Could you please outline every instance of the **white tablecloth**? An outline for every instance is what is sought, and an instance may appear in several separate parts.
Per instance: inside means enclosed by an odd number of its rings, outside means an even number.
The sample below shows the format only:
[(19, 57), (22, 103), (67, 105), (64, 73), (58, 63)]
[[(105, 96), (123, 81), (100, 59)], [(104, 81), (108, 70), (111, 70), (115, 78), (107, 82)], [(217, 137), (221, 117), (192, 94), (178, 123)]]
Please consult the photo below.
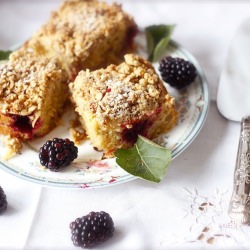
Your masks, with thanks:
[[(189, 1), (139, 0), (133, 1), (120, 1), (126, 11), (132, 14), (139, 26), (144, 27), (151, 24), (164, 23), (176, 24), (173, 38), (186, 48), (197, 58), (204, 70), (209, 83), (209, 87), (211, 95), (211, 104), (207, 120), (201, 132), (192, 144), (172, 162), (163, 181), (159, 185), (138, 179), (130, 182), (101, 189), (69, 189), (44, 187), (23, 180), (13, 176), (0, 169), (0, 184), (4, 189), (8, 199), (8, 211), (0, 216), (0, 249), (6, 250), (23, 249), (77, 249), (72, 245), (69, 223), (76, 218), (84, 215), (91, 211), (106, 211), (112, 216), (116, 229), (113, 238), (97, 248), (100, 249), (150, 249), (250, 249), (250, 227), (237, 225), (231, 222), (227, 214), (228, 205), (232, 191), (233, 175), (237, 150), (240, 125), (225, 119), (218, 113), (216, 105), (216, 96), (218, 81), (227, 53), (228, 48), (235, 31), (243, 20), (250, 15), (250, 2), (237, 0), (233, 1)], [(47, 20), (51, 10), (55, 9), (60, 1), (1, 0), (0, 5), (0, 49), (5, 49), (26, 39), (43, 23)]]

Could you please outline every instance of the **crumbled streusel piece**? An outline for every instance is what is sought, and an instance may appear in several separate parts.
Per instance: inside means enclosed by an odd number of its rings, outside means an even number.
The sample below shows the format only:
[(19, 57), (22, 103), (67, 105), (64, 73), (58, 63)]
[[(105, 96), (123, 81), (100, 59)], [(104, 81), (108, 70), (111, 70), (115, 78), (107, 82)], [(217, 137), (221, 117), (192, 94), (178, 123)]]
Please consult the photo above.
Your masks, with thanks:
[(9, 136), (5, 136), (4, 139), (4, 143), (5, 143), (7, 147), (7, 151), (5, 153), (3, 157), (4, 160), (8, 160), (9, 159), (18, 153), (20, 153), (22, 148), (22, 143), (20, 139), (13, 137)]

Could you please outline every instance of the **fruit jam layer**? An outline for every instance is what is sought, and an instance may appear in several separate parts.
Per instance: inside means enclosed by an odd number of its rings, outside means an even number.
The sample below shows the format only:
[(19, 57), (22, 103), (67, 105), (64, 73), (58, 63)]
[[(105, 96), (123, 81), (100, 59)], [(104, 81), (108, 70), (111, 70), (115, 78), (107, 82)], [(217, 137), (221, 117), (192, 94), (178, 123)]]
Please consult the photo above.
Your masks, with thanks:
[(124, 127), (123, 131), (122, 132), (122, 139), (124, 142), (129, 144), (132, 145), (137, 141), (138, 135), (141, 135), (147, 137), (147, 133), (153, 122), (151, 121), (153, 120), (147, 119), (149, 120), (138, 121), (131, 124), (131, 128), (124, 128), (127, 127), (124, 125), (121, 126)]
[(34, 127), (32, 127), (32, 123), (29, 117), (28, 116), (24, 116), (11, 114), (7, 115), (11, 118), (10, 128), (20, 137), (23, 137), (27, 139), (32, 139), (35, 131), (41, 126), (41, 119), (38, 119)]
[(122, 134), (122, 139), (124, 142), (129, 144), (132, 145), (137, 141), (138, 135), (141, 135), (145, 137), (149, 137), (148, 131), (149, 131), (155, 120), (157, 120), (157, 115), (161, 112), (162, 108), (161, 107), (149, 114), (147, 118), (143, 120), (139, 120), (127, 123), (128, 124), (122, 124), (121, 127), (123, 129)]

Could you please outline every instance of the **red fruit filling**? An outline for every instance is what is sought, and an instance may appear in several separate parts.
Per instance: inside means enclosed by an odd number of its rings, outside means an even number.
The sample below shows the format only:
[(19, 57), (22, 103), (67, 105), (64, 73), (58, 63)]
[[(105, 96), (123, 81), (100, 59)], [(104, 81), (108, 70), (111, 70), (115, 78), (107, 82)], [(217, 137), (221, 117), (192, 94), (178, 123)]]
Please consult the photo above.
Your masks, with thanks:
[(41, 126), (41, 122), (39, 118), (36, 123), (34, 129), (32, 126), (30, 118), (27, 116), (16, 115), (10, 114), (9, 116), (11, 117), (12, 121), (11, 125), (9, 126), (15, 131), (24, 134), (26, 134), (29, 139), (31, 139), (33, 136), (34, 131), (40, 127)]
[[(162, 108), (160, 107), (159, 107), (150, 114), (148, 114), (148, 118), (146, 120), (138, 121), (134, 121), (129, 123), (123, 124), (120, 126), (123, 128), (122, 135), (121, 134), (122, 138), (123, 141), (132, 145), (137, 141), (138, 135), (142, 135), (143, 136), (148, 137), (148, 131), (151, 126), (152, 126), (153, 122), (156, 118), (157, 115), (161, 112)], [(131, 128), (127, 128), (127, 125), (131, 125)]]
[(132, 124), (130, 125), (133, 127), (129, 128), (124, 127), (126, 126), (124, 125), (121, 126), (126, 128), (125, 129), (122, 132), (122, 140), (132, 145), (136, 142), (139, 134), (143, 136), (147, 137), (147, 133), (149, 128), (150, 128), (152, 124), (152, 120), (148, 120), (150, 119), (142, 121), (135, 122)]
[(133, 41), (135, 37), (138, 33), (138, 27), (134, 25), (130, 27), (129, 28), (127, 31), (126, 36), (123, 42), (123, 48), (121, 52), (122, 52), (121, 55), (123, 55), (127, 50), (132, 48), (133, 44)]

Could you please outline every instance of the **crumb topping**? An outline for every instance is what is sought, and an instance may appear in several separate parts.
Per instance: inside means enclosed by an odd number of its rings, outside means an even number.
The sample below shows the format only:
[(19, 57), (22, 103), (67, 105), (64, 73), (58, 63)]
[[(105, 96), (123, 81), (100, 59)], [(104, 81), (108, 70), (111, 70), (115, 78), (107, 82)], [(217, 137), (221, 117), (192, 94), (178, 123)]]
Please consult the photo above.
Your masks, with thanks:
[(89, 109), (95, 116), (99, 123), (105, 124), (109, 120), (114, 120), (126, 123), (128, 121), (140, 119), (145, 115), (147, 116), (161, 106), (161, 104), (165, 101), (168, 94), (159, 77), (150, 63), (136, 55), (130, 54), (125, 55), (125, 62), (119, 65), (120, 66), (111, 65), (105, 69), (97, 70), (92, 72), (88, 71), (81, 71), (74, 83), (70, 84), (73, 94), (77, 98), (83, 98), (88, 101), (89, 105), (83, 107), (85, 109)]
[(18, 57), (17, 53), (15, 53), (15, 56), (5, 63), (0, 65), (0, 111), (5, 114), (9, 113), (12, 114), (26, 115), (30, 115), (41, 108), (42, 103), (42, 99), (46, 93), (46, 89), (50, 81), (62, 81), (63, 72), (56, 61), (50, 60), (46, 58), (37, 58), (30, 56), (23, 57), (25, 56)]
[[(112, 39), (115, 44), (118, 39), (119, 49), (120, 50), (122, 46), (116, 34), (120, 34), (120, 36), (125, 37), (126, 33), (130, 26), (135, 26), (133, 19), (128, 15), (123, 12), (120, 5), (114, 3), (110, 5), (104, 2), (100, 2), (95, 0), (89, 1), (76, 0), (74, 1), (64, 1), (58, 10), (53, 12), (48, 22), (40, 28), (25, 45), (39, 54), (51, 54), (60, 57), (63, 62), (62, 58), (67, 59), (65, 63), (65, 67), (78, 67), (83, 68), (81, 64), (83, 62), (92, 64), (90, 62), (86, 62), (86, 59), (92, 56), (98, 46), (96, 42), (100, 44), (103, 42), (102, 48), (104, 54), (106, 50), (115, 50), (115, 47), (109, 47), (113, 44), (106, 44), (105, 41)], [(97, 53), (100, 58), (105, 55)]]
[[(113, 4), (112, 7), (103, 2), (95, 1), (82, 1), (65, 1), (57, 12), (53, 12), (52, 17), (52, 22), (48, 23), (44, 32), (48, 33), (60, 32), (66, 33), (66, 35), (75, 37), (80, 34), (89, 33), (96, 28), (101, 26), (105, 29), (110, 28), (106, 25), (110, 25), (114, 21), (121, 21), (123, 17), (123, 13), (121, 11), (121, 7), (117, 4)], [(105, 21), (109, 21), (106, 24)], [(82, 24), (84, 20), (84, 25)]]

